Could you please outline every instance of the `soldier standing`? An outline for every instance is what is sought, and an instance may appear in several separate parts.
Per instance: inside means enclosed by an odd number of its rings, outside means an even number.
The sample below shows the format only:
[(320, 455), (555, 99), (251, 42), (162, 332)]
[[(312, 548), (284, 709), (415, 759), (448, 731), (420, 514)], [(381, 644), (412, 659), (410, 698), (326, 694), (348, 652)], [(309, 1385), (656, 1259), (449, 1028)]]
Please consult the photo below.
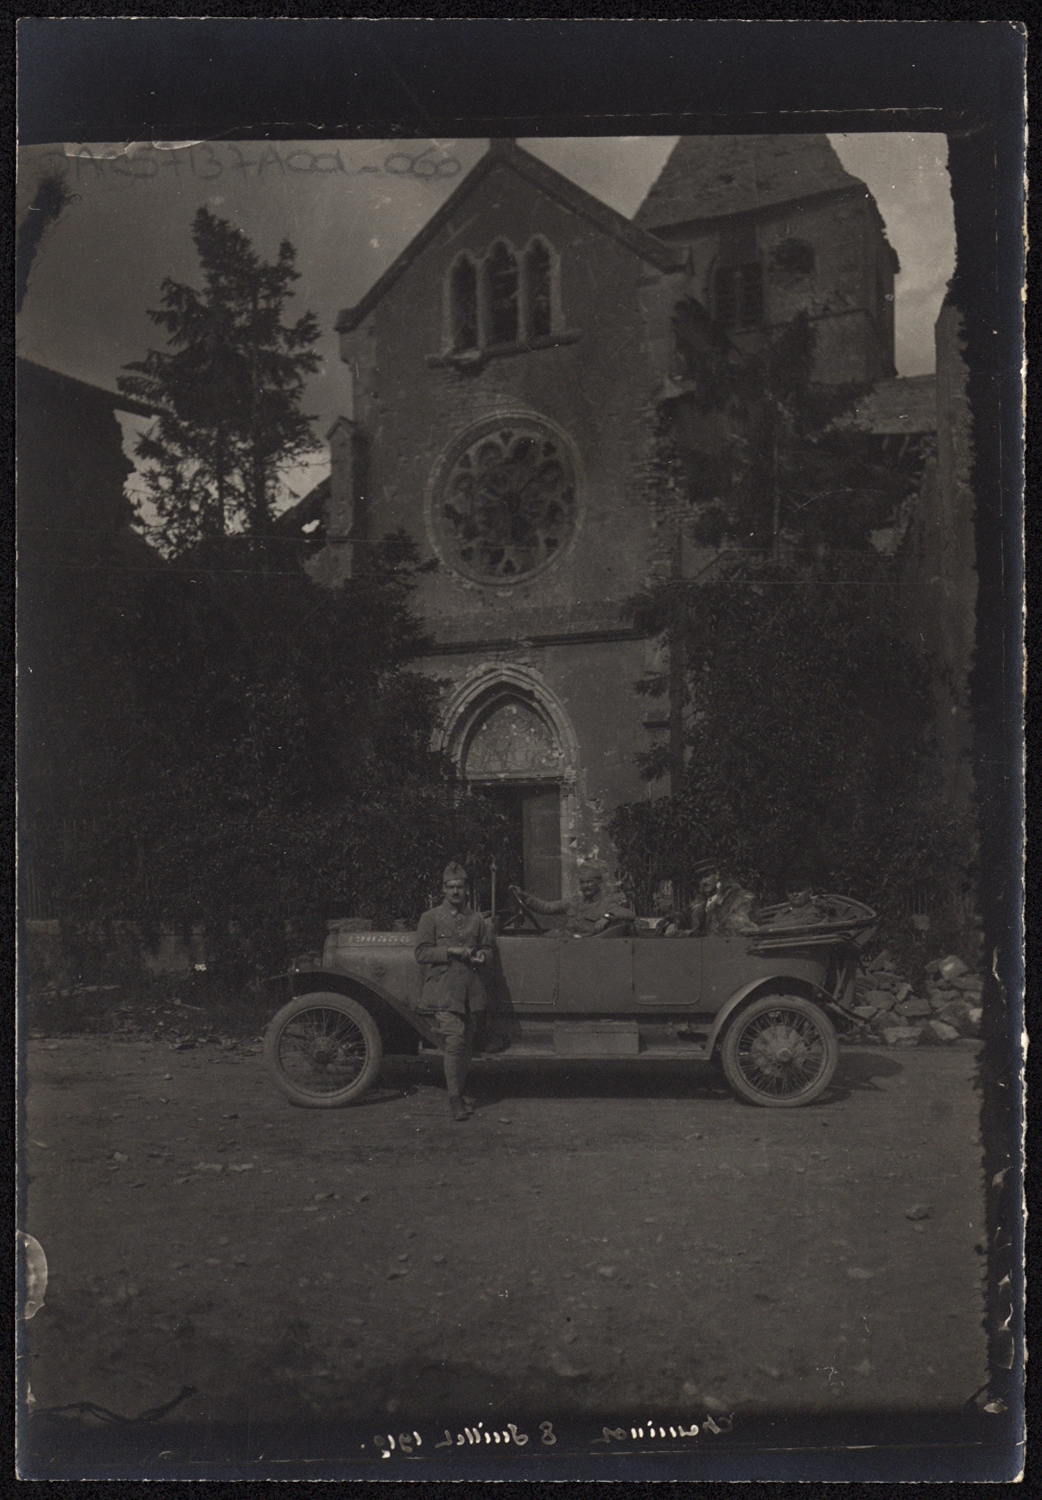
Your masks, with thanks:
[(487, 920), (468, 906), (466, 897), (467, 875), (462, 866), (454, 862), (446, 867), (443, 879), (443, 903), (422, 915), (418, 926), (415, 956), (424, 977), (419, 1009), (435, 1012), (435, 1023), (443, 1041), (445, 1076), (452, 1119), (465, 1121), (474, 1106), (463, 1094), (471, 1060), (476, 1023), (486, 1010), (487, 996), (481, 970), (493, 959), (493, 933)]

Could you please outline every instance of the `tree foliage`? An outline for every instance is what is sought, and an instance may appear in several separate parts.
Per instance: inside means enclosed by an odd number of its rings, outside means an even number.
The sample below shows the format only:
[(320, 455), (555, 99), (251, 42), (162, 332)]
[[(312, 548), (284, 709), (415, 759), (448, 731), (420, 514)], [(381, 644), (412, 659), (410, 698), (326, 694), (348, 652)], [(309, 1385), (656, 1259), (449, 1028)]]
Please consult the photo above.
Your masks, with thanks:
[(299, 279), (294, 248), (284, 240), (274, 263), (264, 262), (240, 230), (201, 207), (193, 220), (192, 233), (204, 281), (201, 291), (169, 278), (163, 280), (161, 306), (148, 315), (166, 334), (168, 347), (131, 363), (119, 381), (121, 391), (157, 408), (158, 417), (136, 445), (147, 493), (160, 518), (159, 535), (164, 548), (176, 554), (211, 539), (244, 529), (256, 537), (267, 533), (275, 512), (280, 471), (316, 449), (311, 418), (299, 409), (306, 377), (318, 369), (318, 323), (309, 311), (292, 323), (284, 321), (293, 283)]
[(50, 230), (55, 226), (68, 206), (78, 200), (69, 185), (65, 173), (61, 168), (47, 171), (39, 180), (33, 197), (18, 225), (16, 234), (15, 272), (16, 314), (20, 314), (28, 291), (30, 276), (39, 251)]
[(27, 776), (23, 808), (34, 867), (55, 893), (66, 939), (87, 973), (102, 970), (120, 932), (133, 928), (154, 942), (164, 929), (203, 929), (212, 966), (228, 981), (279, 971), (304, 947), (321, 946), (327, 919), (346, 915), (414, 924), (451, 857), (474, 863), (502, 853), (504, 819), (457, 784), (451, 762), (431, 749), (439, 685), (410, 666), (424, 642), (409, 604), (419, 568), (414, 547), (403, 534), (367, 546), (353, 577), (330, 589), (312, 580), (308, 543), (272, 525), (277, 472), (311, 446), (310, 419), (300, 412), (304, 375), (315, 366), (311, 315), (286, 328), (281, 313), (295, 273), (293, 248), (284, 243), (275, 266), (263, 264), (240, 232), (201, 209), (193, 230), (204, 274), (203, 293), (167, 280), (158, 321), (171, 345), (132, 366), (123, 388), (159, 407), (160, 417), (139, 446), (165, 546), (146, 566), (79, 570), (65, 598), (52, 573), (40, 576), (55, 609), (34, 636), (26, 680), (39, 673), (42, 691), (30, 686), (32, 737), (48, 749)]
[[(964, 876), (973, 840), (945, 802), (945, 779), (934, 739), (936, 666), (905, 632), (899, 560), (877, 554), (867, 541), (914, 485), (916, 471), (833, 424), (853, 395), (812, 385), (813, 330), (801, 318), (752, 355), (738, 357), (702, 327), (700, 347), (688, 328), (686, 387), (661, 425), (650, 489), (654, 504), (668, 491), (674, 511), (719, 552), (698, 583), (674, 579), (630, 601), (631, 616), (644, 633), (664, 635), (684, 661), (685, 770), (669, 796), (619, 808), (611, 830), (638, 893), (645, 902), (662, 879), (691, 891), (693, 863), (714, 856), (768, 897), (781, 896), (787, 871), (799, 866), (820, 885), (862, 897), (894, 919), (905, 916), (918, 889)], [(642, 758), (643, 774), (654, 782), (670, 770), (670, 750), (661, 745)], [(670, 689), (667, 672), (639, 682), (637, 691), (659, 698)]]
[(895, 464), (870, 434), (854, 432), (842, 422), (866, 388), (858, 385), (822, 386), (812, 380), (816, 334), (803, 313), (765, 337), (758, 348), (740, 353), (705, 318), (695, 303), (681, 302), (673, 319), (680, 375), (673, 396), (659, 407), (657, 425), (659, 463), (671, 464), (701, 545), (739, 547), (752, 551), (864, 547), (871, 529), (882, 525), (915, 484), (916, 463)]
[(226, 543), (214, 558), (195, 556), (148, 576), (125, 579), (122, 627), (108, 639), (117, 648), (126, 690), (117, 711), (80, 715), (79, 743), (86, 744), (94, 774), (94, 816), (54, 825), (49, 855), (67, 930), (103, 947), (117, 924), (133, 923), (154, 940), (163, 927), (203, 928), (214, 967), (230, 979), (277, 970), (302, 946), (321, 945), (326, 919), (347, 915), (370, 917), (381, 925), (416, 920), (449, 857), (485, 861), (499, 851), (504, 830), (498, 813), (457, 786), (451, 764), (430, 748), (437, 707), (438, 684), (407, 667), (421, 640), (408, 601), (414, 571), (402, 562), (401, 542), (377, 551), (369, 571), (338, 589), (319, 588), (291, 558), (280, 568), (250, 566), (249, 540)]

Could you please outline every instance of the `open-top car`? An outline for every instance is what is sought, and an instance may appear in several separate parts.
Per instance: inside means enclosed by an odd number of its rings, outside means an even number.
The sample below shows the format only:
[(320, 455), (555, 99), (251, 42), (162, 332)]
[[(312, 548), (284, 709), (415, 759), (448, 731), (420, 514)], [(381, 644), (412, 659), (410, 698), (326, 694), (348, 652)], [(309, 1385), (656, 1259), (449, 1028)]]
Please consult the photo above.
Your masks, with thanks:
[[(838, 1059), (836, 1026), (849, 1027), (857, 951), (879, 923), (872, 909), (847, 897), (816, 897), (820, 918), (811, 925), (786, 925), (784, 908), (766, 909), (755, 932), (738, 936), (666, 936), (651, 922), (619, 923), (591, 937), (577, 937), (548, 927), (523, 905), (499, 928), (493, 972), (488, 976), (490, 1026), (497, 1036), (497, 1049), (508, 1059), (631, 1059), (636, 1066), (662, 1059), (719, 1060), (735, 1094), (751, 1103), (782, 1108), (807, 1104), (821, 1095), (831, 1082)], [(431, 1013), (418, 1010), (422, 980), (414, 955), (415, 933), (356, 931), (354, 922), (332, 923), (320, 960), (301, 961), (289, 976), (293, 997), (274, 1017), (265, 1036), (265, 1058), (280, 1089), (297, 1104), (327, 1108), (358, 1100), (373, 1085), (385, 1055), (440, 1055), (441, 1040)]]

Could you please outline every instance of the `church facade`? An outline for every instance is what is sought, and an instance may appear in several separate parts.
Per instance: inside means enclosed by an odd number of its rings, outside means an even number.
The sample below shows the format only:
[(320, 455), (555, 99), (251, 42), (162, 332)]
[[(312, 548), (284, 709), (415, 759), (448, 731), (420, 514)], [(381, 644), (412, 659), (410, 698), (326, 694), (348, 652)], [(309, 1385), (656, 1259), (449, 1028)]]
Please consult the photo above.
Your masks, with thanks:
[[(669, 570), (674, 525), (649, 502), (647, 477), (656, 406), (676, 369), (671, 317), (679, 301), (697, 301), (741, 344), (804, 308), (819, 327), (819, 380), (872, 382), (893, 375), (893, 254), (871, 194), (843, 170), (824, 136), (682, 138), (632, 222), (598, 201), (510, 141), (492, 141), (489, 152), (361, 301), (338, 318), (342, 357), (354, 372), (355, 410), (333, 426), (325, 547), (314, 566), (330, 583), (353, 572), (368, 540), (403, 529), (437, 567), (421, 579), (415, 603), (434, 643), (421, 665), (444, 685), (441, 741), (465, 778), (499, 800), (515, 831), (515, 861), (508, 877), (551, 899), (572, 892), (579, 858), (612, 858), (605, 826), (615, 806), (654, 793), (640, 777), (636, 758), (664, 733), (663, 714), (633, 686), (660, 663), (661, 643), (640, 638), (627, 620), (626, 601)], [(685, 563), (690, 577), (713, 558), (690, 549)]]

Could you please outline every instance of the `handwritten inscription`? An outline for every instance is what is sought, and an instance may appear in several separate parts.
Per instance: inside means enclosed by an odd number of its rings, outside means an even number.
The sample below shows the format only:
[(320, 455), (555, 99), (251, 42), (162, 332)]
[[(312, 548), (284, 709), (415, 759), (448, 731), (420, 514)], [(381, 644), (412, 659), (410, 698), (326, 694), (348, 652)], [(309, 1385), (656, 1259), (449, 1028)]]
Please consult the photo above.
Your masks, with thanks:
[[(732, 1418), (725, 1416), (716, 1419), (707, 1414), (701, 1426), (693, 1422), (688, 1426), (648, 1422), (640, 1426), (611, 1428), (604, 1426), (600, 1436), (590, 1440), (593, 1445), (602, 1444), (609, 1446), (614, 1442), (626, 1442), (669, 1439), (694, 1439), (703, 1431), (718, 1435), (732, 1430)], [(465, 1426), (455, 1434), (448, 1429), (443, 1429), (443, 1438), (432, 1445), (434, 1449), (493, 1446), (523, 1448), (530, 1442), (529, 1434), (520, 1431), (516, 1423), (507, 1423), (503, 1429), (487, 1428), (480, 1420), (475, 1426)], [(379, 1450), (381, 1458), (388, 1459), (395, 1451), (412, 1458), (424, 1444), (419, 1432), (413, 1431), (399, 1434), (376, 1435), (372, 1440), (373, 1446)], [(539, 1425), (539, 1443), (546, 1448), (556, 1445), (558, 1440), (550, 1421), (541, 1421)]]
[[(665, 1425), (648, 1422), (645, 1426), (633, 1427), (629, 1429), (603, 1427), (601, 1438), (593, 1439), (594, 1443), (609, 1444), (613, 1441), (637, 1441), (646, 1439), (683, 1438), (696, 1438), (700, 1431), (699, 1425), (692, 1423), (687, 1429), (681, 1425)], [(706, 1416), (701, 1429), (717, 1435), (731, 1430), (732, 1422), (730, 1417), (722, 1417), (719, 1423), (711, 1416)]]
[(85, 145), (71, 146), (43, 154), (69, 162), (77, 180), (117, 179), (123, 182), (152, 180), (167, 172), (213, 182), (226, 175), (256, 182), (269, 181), (279, 177), (307, 175), (370, 175), (411, 176), (422, 180), (451, 179), (461, 172), (461, 162), (453, 156), (438, 156), (433, 145), (419, 151), (399, 148), (389, 153), (380, 165), (371, 163), (355, 166), (344, 162), (342, 150), (305, 147), (280, 148), (268, 142), (249, 145), (201, 142), (180, 146), (137, 144), (125, 149)]

